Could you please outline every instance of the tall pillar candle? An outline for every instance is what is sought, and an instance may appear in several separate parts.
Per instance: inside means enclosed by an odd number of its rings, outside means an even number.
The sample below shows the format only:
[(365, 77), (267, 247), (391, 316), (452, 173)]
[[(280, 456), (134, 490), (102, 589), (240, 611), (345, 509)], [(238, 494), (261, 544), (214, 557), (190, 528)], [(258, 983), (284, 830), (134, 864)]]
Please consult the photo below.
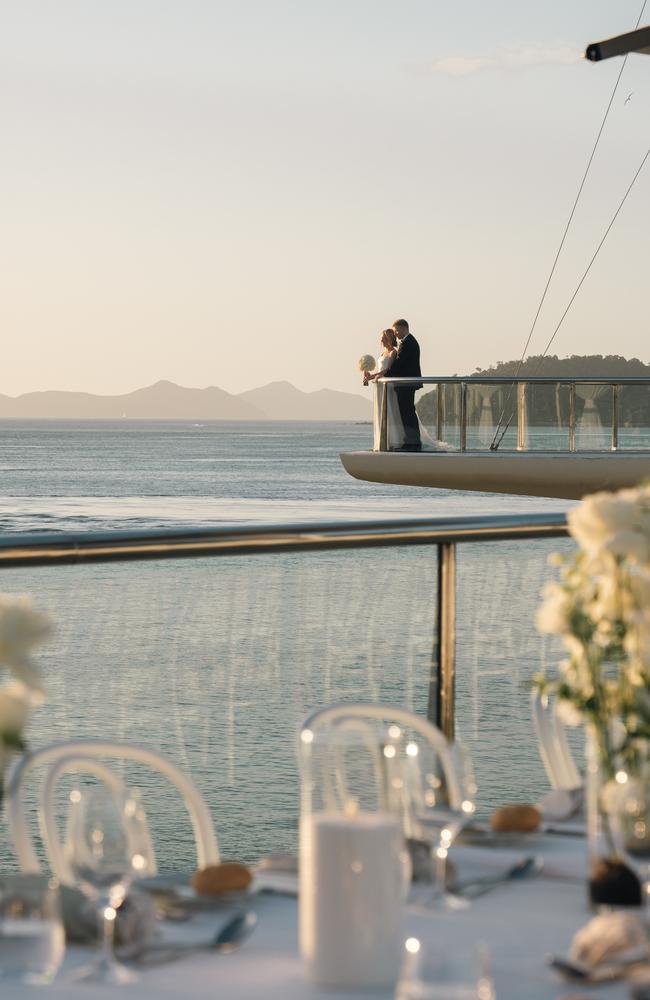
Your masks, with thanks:
[(300, 834), (300, 946), (309, 977), (320, 985), (335, 987), (380, 987), (393, 985), (398, 975), (402, 941), (403, 837), (399, 819), (388, 814), (359, 812), (353, 815), (334, 813), (318, 813), (302, 816)]

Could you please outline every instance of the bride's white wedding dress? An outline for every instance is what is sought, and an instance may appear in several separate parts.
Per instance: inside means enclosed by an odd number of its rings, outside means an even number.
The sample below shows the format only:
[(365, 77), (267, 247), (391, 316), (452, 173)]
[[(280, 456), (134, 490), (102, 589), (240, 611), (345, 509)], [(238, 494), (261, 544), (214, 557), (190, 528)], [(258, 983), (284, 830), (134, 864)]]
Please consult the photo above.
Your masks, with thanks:
[[(400, 413), (397, 397), (393, 386), (374, 381), (374, 451), (380, 451), (381, 427), (384, 393), (388, 392), (387, 405), (387, 441), (386, 446), (388, 450), (394, 450), (403, 446), (405, 442), (405, 435), (403, 422)], [(435, 451), (451, 451), (455, 450), (451, 445), (433, 438), (418, 417), (422, 446), (422, 450)], [(377, 365), (371, 374), (382, 373), (390, 366), (392, 359), (388, 354), (382, 354), (378, 360)]]
[[(391, 386), (374, 381), (374, 451), (380, 451), (381, 423), (384, 395), (388, 390), (387, 409), (387, 450), (393, 450), (404, 445), (405, 436), (403, 424), (400, 414), (395, 391)], [(372, 374), (383, 373), (390, 365), (393, 359), (387, 354), (382, 354), (379, 358), (377, 364)]]

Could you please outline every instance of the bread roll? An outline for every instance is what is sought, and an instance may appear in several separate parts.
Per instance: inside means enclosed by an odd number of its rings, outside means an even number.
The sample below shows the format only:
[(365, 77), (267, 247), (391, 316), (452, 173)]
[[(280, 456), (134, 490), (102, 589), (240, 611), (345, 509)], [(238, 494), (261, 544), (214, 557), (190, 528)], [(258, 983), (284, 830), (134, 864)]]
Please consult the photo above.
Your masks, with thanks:
[(534, 806), (526, 804), (519, 805), (508, 805), (496, 810), (491, 819), (491, 827), (496, 832), (532, 832), (539, 827), (541, 820), (541, 814)]
[(192, 887), (199, 893), (206, 895), (218, 895), (247, 889), (252, 881), (252, 875), (247, 867), (237, 862), (226, 862), (207, 866), (195, 872), (192, 877), (191, 882)]

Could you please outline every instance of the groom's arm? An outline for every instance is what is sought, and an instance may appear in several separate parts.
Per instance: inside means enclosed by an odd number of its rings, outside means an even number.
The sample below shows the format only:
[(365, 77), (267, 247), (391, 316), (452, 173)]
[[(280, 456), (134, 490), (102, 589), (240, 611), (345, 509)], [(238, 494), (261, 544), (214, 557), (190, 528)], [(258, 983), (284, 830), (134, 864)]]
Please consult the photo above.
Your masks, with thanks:
[(383, 374), (388, 377), (406, 377), (413, 374), (412, 370), (413, 364), (413, 352), (410, 344), (407, 340), (391, 365)]

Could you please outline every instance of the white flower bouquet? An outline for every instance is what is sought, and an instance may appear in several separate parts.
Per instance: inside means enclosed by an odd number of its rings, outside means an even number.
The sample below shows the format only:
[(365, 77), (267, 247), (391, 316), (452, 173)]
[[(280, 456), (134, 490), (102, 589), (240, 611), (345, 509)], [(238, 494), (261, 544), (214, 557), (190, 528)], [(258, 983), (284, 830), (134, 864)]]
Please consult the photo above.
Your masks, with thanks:
[(376, 364), (374, 357), (368, 354), (364, 354), (359, 360), (358, 363), (358, 367), (359, 371), (363, 372), (367, 371), (371, 371), (375, 368)]
[(603, 777), (610, 781), (620, 767), (631, 774), (650, 757), (650, 482), (635, 489), (593, 494), (568, 513), (569, 531), (578, 544), (578, 551), (568, 557), (553, 557), (561, 569), (561, 582), (548, 584), (536, 619), (539, 630), (560, 636), (568, 656), (559, 663), (559, 676), (552, 681), (545, 677), (536, 678), (537, 686), (558, 696), (558, 712), (568, 724), (588, 723), (596, 741)]
[(4, 772), (11, 754), (25, 750), (22, 733), (31, 711), (44, 701), (44, 691), (40, 674), (30, 656), (32, 648), (46, 638), (51, 630), (51, 623), (48, 617), (32, 609), (30, 598), (0, 595), (0, 667), (4, 667), (12, 674), (12, 678), (0, 687), (0, 802), (2, 797), (2, 784)]

